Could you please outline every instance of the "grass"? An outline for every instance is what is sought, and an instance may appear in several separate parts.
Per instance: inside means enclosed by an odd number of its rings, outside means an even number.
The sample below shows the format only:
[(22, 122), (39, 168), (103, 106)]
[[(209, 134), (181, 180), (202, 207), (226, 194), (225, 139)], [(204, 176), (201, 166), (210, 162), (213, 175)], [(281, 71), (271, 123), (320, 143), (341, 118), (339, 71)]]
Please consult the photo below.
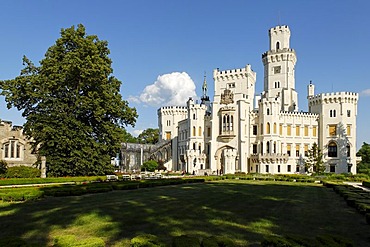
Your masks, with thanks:
[(313, 239), (318, 235), (326, 234), (337, 235), (352, 240), (355, 246), (368, 246), (370, 241), (370, 228), (362, 215), (346, 205), (345, 201), (332, 190), (316, 184), (260, 181), (224, 180), (210, 183), (178, 185), (174, 186), (149, 188), (130, 191), (120, 191), (72, 197), (51, 197), (39, 201), (22, 203), (0, 203), (0, 238), (11, 237), (20, 237), (25, 241), (36, 246), (52, 246), (55, 238), (65, 235), (76, 235), (79, 241), (95, 237), (103, 239), (107, 246), (128, 246), (130, 239), (141, 234), (153, 234), (169, 246), (174, 236), (187, 235), (205, 238), (212, 236), (228, 236), (241, 246), (260, 243), (264, 237), (274, 235), (298, 235)]

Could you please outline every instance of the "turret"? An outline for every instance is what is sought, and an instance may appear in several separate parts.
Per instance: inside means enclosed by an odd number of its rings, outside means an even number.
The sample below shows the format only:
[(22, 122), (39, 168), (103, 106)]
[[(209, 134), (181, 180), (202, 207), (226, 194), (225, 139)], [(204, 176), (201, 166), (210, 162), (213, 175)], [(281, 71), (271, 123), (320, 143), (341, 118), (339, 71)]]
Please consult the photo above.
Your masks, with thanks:
[(307, 87), (307, 99), (312, 99), (310, 98), (314, 97), (314, 93), (315, 89), (314, 83), (313, 85), (311, 80), (309, 84)]

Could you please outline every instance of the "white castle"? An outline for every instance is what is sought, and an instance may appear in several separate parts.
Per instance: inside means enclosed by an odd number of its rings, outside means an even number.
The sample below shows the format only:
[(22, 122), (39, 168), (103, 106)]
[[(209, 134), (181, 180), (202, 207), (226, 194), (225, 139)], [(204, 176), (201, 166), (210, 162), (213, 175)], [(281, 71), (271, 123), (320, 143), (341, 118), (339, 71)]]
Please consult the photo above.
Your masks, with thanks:
[(290, 30), (288, 26), (277, 26), (269, 30), (270, 49), (261, 56), (264, 66), (264, 90), (259, 96), (255, 95), (256, 74), (248, 64), (245, 68), (222, 71), (218, 69), (213, 71), (214, 87), (214, 101), (210, 102), (207, 92), (206, 78), (203, 84), (203, 95), (199, 104), (190, 98), (187, 102), (186, 107), (180, 106), (161, 107), (158, 111), (158, 119), (160, 134), (160, 141), (172, 140), (172, 158), (165, 164), (169, 170), (178, 171), (184, 171), (195, 174), (232, 174), (236, 172), (282, 174), (305, 173), (304, 160), (313, 144), (317, 143), (324, 155), (326, 172), (337, 173), (356, 173), (356, 123), (358, 94), (351, 92), (324, 93), (315, 95), (314, 86), (311, 81), (307, 88), (308, 112), (298, 111), (298, 95), (295, 89), (295, 66), (297, 59), (294, 49), (290, 48)]

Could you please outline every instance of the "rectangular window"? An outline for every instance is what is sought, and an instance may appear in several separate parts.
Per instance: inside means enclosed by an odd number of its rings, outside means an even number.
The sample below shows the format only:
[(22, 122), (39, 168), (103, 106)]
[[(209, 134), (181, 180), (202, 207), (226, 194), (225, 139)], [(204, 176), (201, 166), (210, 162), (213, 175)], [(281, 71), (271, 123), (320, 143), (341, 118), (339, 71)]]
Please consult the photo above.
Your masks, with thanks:
[(296, 172), (299, 172), (300, 170), (299, 165), (297, 165), (296, 168)]
[(316, 137), (317, 135), (317, 128), (315, 125), (313, 128), (313, 136)]
[(291, 144), (287, 144), (287, 152), (288, 156), (291, 156)]
[(296, 145), (296, 157), (299, 157), (300, 153), (300, 145)]
[(347, 125), (347, 136), (351, 136), (351, 125)]
[(291, 125), (288, 125), (287, 128), (287, 135), (290, 136), (291, 136)]
[(280, 173), (280, 165), (278, 165), (278, 173)]
[(269, 165), (266, 165), (266, 173), (269, 173)]
[(304, 154), (306, 158), (308, 155), (308, 144), (305, 144), (304, 147)]
[(253, 125), (253, 135), (257, 135), (258, 134), (257, 130), (258, 131), (257, 125)]
[(253, 144), (253, 151), (252, 149), (253, 154), (257, 154), (257, 144)]
[(171, 132), (166, 132), (166, 140), (171, 140)]
[(209, 126), (207, 129), (207, 136), (210, 137), (211, 135), (211, 128)]
[(279, 134), (282, 135), (283, 131), (283, 126), (281, 123), (279, 126)]
[(305, 126), (304, 129), (304, 135), (307, 136), (308, 136), (308, 126)]
[(351, 117), (351, 111), (349, 110), (347, 110), (347, 117)]
[(287, 167), (287, 171), (290, 172), (291, 172), (291, 165), (288, 165)]
[(261, 130), (260, 128), (261, 134), (262, 136), (263, 132), (263, 124), (261, 124)]
[(296, 136), (300, 136), (300, 125), (296, 125)]
[(336, 132), (336, 127), (338, 126), (334, 125), (329, 125), (329, 136), (336, 136), (337, 135)]
[(335, 165), (330, 165), (330, 171), (331, 173), (335, 173), (336, 168)]

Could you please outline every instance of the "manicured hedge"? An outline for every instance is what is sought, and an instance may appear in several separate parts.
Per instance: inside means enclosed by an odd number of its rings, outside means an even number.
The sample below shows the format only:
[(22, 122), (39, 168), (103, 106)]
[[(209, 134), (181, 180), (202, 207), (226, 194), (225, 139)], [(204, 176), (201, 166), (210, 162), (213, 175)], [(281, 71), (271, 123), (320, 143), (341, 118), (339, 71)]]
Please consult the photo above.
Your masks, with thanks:
[(86, 239), (78, 240), (76, 236), (72, 235), (63, 235), (61, 236), (57, 236), (54, 240), (54, 247), (75, 247), (73, 246), (79, 247), (77, 246), (84, 247), (104, 247), (106, 246), (104, 241), (100, 238), (94, 237), (90, 237)]
[(130, 246), (133, 247), (162, 247), (166, 246), (165, 244), (161, 242), (157, 236), (149, 234), (141, 234), (131, 239)]

